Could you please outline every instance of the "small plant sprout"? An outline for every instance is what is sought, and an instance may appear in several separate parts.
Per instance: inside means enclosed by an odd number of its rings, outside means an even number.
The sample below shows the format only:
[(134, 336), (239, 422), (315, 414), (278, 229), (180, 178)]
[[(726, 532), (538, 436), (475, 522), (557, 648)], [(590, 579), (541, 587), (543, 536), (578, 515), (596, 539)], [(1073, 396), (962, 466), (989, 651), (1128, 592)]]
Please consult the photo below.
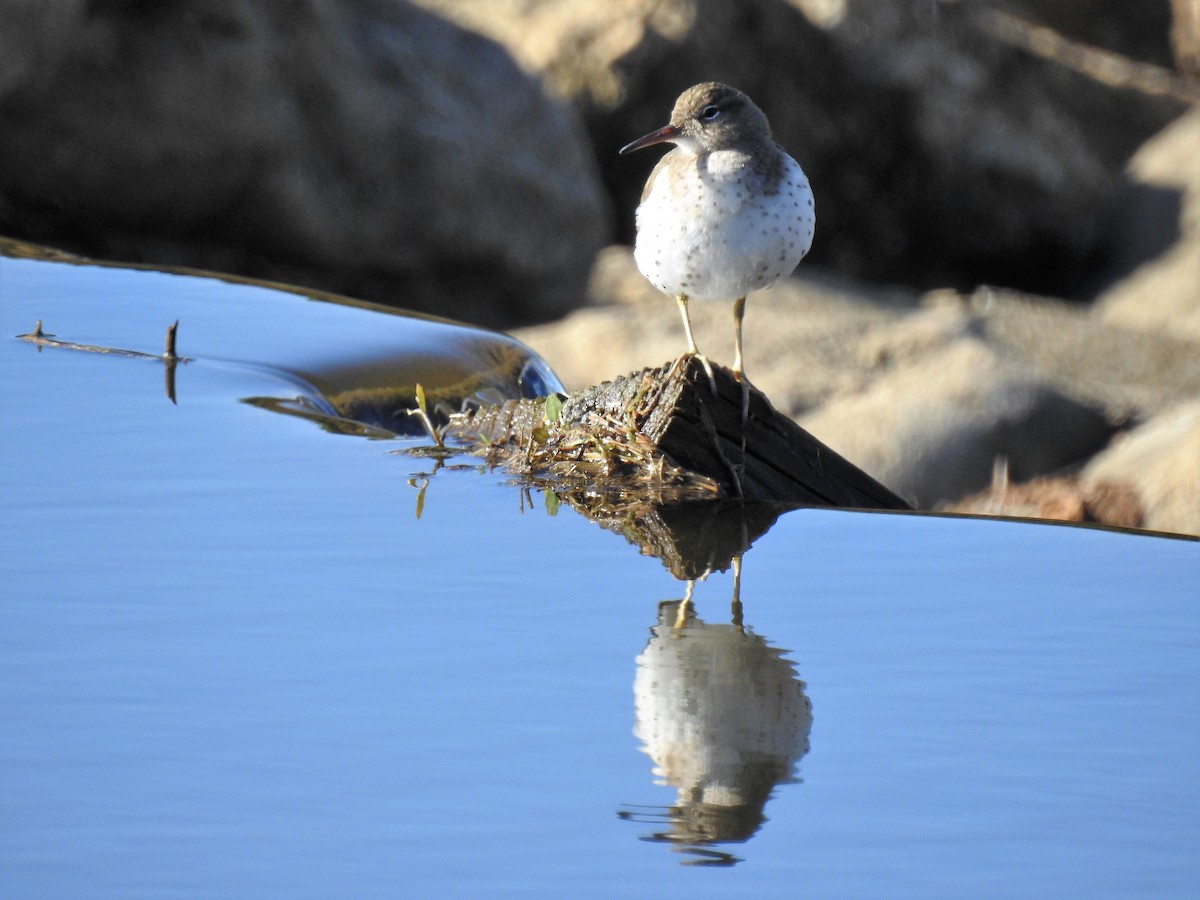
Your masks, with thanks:
[(426, 492), (430, 482), (429, 478), (425, 476), (420, 476), (407, 479), (407, 484), (411, 487), (418, 489), (415, 508), (415, 516), (418, 520), (421, 518), (424, 508)]
[(415, 387), (415, 396), (418, 408), (407, 411), (408, 415), (418, 417), (428, 434), (433, 440), (439, 449), (444, 447), (444, 430), (436, 428), (428, 412), (426, 396), (422, 385), (418, 383)]

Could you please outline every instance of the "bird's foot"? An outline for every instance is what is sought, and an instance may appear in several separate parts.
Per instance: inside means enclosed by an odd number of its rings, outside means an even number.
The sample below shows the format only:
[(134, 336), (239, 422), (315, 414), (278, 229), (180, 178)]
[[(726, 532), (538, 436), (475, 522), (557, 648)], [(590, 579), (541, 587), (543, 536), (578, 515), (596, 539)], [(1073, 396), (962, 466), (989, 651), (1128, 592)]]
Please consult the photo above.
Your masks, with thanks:
[(707, 376), (713, 396), (716, 396), (718, 392), (715, 376), (711, 363), (707, 357), (697, 352), (689, 352), (688, 355), (693, 357), (701, 363)]
[(713, 395), (717, 396), (717, 388), (714, 371), (708, 359), (704, 356), (694, 351), (687, 351), (679, 356), (672, 364), (667, 373), (667, 379), (673, 377), (676, 371), (685, 366), (693, 359), (699, 360), (704, 367)]

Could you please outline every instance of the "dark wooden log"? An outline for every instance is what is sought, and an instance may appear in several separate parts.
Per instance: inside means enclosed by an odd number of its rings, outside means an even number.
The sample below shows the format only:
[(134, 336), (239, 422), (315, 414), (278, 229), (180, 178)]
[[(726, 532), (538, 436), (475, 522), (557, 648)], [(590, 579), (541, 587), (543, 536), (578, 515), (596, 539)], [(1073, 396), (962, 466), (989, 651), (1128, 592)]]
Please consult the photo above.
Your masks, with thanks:
[(566, 500), (582, 514), (607, 529), (622, 535), (645, 555), (655, 556), (677, 578), (684, 580), (699, 579), (714, 571), (724, 571), (773, 525), (781, 514), (793, 508), (793, 504), (736, 500), (703, 500), (657, 505), (629, 514), (613, 516), (613, 510), (581, 508), (569, 494)]
[(636, 480), (639, 472), (651, 473), (655, 457), (685, 490), (681, 496), (664, 497), (667, 501), (719, 497), (850, 508), (911, 509), (910, 505), (774, 409), (767, 398), (752, 386), (736, 380), (728, 369), (714, 365), (712, 383), (699, 359), (684, 358), (671, 365), (647, 370), (577, 392), (562, 403), (561, 416), (551, 422), (546, 401), (514, 401), (454, 418), (449, 432), (460, 440), (481, 442), (492, 448), (524, 448), (528, 457), (517, 467), (529, 473), (576, 471), (602, 482), (594, 466), (581, 466), (579, 458), (567, 458), (565, 470), (556, 454), (562, 448), (601, 447), (600, 455), (621, 475)]

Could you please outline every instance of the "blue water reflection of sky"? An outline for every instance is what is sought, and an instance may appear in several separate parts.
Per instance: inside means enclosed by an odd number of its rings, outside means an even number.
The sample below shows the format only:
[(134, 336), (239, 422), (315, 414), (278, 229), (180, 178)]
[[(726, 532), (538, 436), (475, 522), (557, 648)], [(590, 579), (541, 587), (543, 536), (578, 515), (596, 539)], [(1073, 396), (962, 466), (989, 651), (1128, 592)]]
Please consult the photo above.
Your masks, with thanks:
[[(792, 659), (812, 705), (811, 748), (765, 806), (766, 821), (749, 842), (720, 847), (743, 861), (728, 869), (679, 865), (693, 857), (644, 839), (655, 827), (618, 817), (620, 809), (674, 804), (676, 789), (658, 785), (633, 733), (635, 661), (649, 641), (660, 601), (684, 594), (658, 562), (565, 509), (553, 518), (497, 476), (446, 470), (431, 478), (419, 521), (409, 477), (430, 463), (390, 452), (402, 445), (332, 435), (236, 401), (280, 387), (268, 373), (202, 360), (178, 369), (178, 406), (165, 400), (159, 363), (36, 349), (11, 338), (40, 316), (68, 339), (129, 344), (181, 314), (185, 354), (189, 307), (163, 275), (139, 298), (137, 279), (88, 279), (89, 270), (0, 261), (0, 734), (0, 871), (8, 896), (642, 896), (756, 894), (768, 896), (1188, 896), (1200, 875), (1200, 707), (1194, 700), (1200, 668), (1200, 544), (1074, 528), (810, 510), (788, 513), (746, 554), (742, 587), (746, 625)], [(725, 573), (696, 587), (696, 612), (707, 622), (727, 622), (732, 580)], [(236, 285), (203, 283), (239, 310)]]

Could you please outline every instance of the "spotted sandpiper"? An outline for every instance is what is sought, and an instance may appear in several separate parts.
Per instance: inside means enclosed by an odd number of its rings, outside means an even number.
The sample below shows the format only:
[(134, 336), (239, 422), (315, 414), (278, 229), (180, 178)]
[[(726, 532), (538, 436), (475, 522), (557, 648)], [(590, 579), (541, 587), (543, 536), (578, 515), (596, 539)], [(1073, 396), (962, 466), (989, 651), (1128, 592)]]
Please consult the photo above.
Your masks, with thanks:
[(636, 213), (635, 260), (640, 271), (660, 290), (676, 297), (683, 318), (689, 354), (700, 357), (692, 332), (687, 303), (690, 298), (734, 301), (735, 343), (734, 375), (743, 379), (742, 328), (746, 295), (788, 276), (811, 247), (815, 221), (814, 201), (808, 180), (798, 163), (774, 142), (766, 116), (745, 93), (722, 83), (705, 82), (687, 89), (677, 99), (668, 124), (622, 147), (622, 154), (663, 142), (673, 142), (676, 148), (662, 157), (649, 176)]

